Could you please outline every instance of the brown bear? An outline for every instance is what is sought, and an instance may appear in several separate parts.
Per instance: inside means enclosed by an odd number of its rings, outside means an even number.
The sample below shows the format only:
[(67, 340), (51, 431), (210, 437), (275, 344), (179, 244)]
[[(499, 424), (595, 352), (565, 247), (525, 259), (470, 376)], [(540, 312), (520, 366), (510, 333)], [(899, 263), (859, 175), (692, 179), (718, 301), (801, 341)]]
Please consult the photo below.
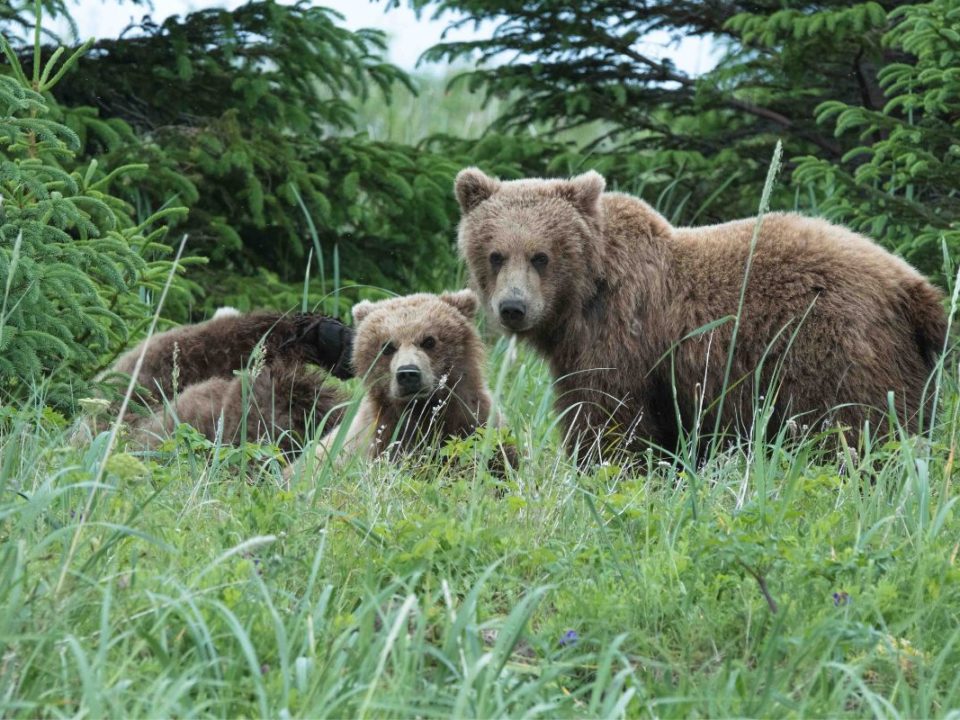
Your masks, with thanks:
[[(640, 198), (606, 191), (604, 178), (592, 171), (569, 180), (528, 179), (502, 182), (470, 167), (458, 173), (454, 189), (462, 212), (458, 245), (487, 312), (504, 329), (531, 343), (548, 360), (556, 382), (557, 405), (567, 431), (567, 448), (583, 453), (652, 444), (673, 453), (683, 431), (749, 433), (761, 400), (773, 429), (792, 419), (815, 428), (828, 419), (859, 431), (867, 419), (881, 420), (892, 391), (898, 419), (914, 431), (928, 395), (927, 380), (945, 343), (946, 320), (941, 293), (908, 264), (864, 237), (823, 220), (778, 213), (763, 216), (746, 275), (757, 219), (747, 219), (705, 227), (676, 228)], [(744, 278), (748, 277), (728, 376), (726, 370)], [(725, 376), (728, 391), (720, 402)]]
[[(145, 345), (147, 350), (137, 379), (140, 389), (134, 399), (150, 412), (146, 415), (132, 413), (128, 418), (135, 438), (147, 446), (154, 445), (162, 430), (171, 430), (178, 420), (193, 425), (211, 440), (219, 435), (227, 443), (241, 439), (241, 425), (246, 425), (248, 439), (277, 438), (285, 449), (292, 449), (292, 433), (302, 436), (309, 425), (317, 424), (333, 410), (328, 422), (340, 419), (338, 408), (346, 397), (325, 384), (325, 376), (307, 367), (314, 364), (341, 378), (349, 378), (353, 331), (338, 320), (318, 314), (287, 315), (267, 310), (243, 314), (229, 308), (220, 308), (210, 321), (182, 326), (155, 335), (121, 356), (104, 376), (132, 373)], [(80, 424), (92, 434), (102, 428), (88, 417)], [(262, 347), (258, 361), (256, 347)]]
[(174, 430), (178, 423), (188, 423), (211, 441), (219, 438), (226, 444), (239, 442), (244, 436), (250, 442), (273, 440), (287, 453), (298, 449), (312, 429), (334, 427), (340, 422), (347, 395), (325, 383), (325, 376), (300, 364), (278, 360), (263, 367), (240, 371), (231, 378), (215, 377), (187, 386), (177, 396), (145, 417), (132, 419), (131, 428), (134, 440), (147, 447), (153, 446)]
[(263, 340), (268, 363), (278, 358), (288, 363), (308, 363), (328, 369), (334, 376), (344, 379), (351, 377), (349, 361), (352, 344), (352, 330), (336, 319), (312, 313), (290, 315), (274, 311), (257, 311), (245, 314), (221, 307), (212, 319), (200, 323), (180, 326), (155, 335), (118, 358), (109, 372), (131, 374), (144, 345), (148, 345), (137, 383), (151, 393), (152, 399), (143, 398), (147, 403), (172, 398), (174, 391), (211, 378), (233, 378), (234, 372), (245, 368), (254, 349)]
[[(388, 450), (393, 457), (417, 448), (437, 448), (445, 439), (467, 436), (490, 420), (492, 402), (484, 372), (485, 356), (483, 346), (473, 322), (479, 300), (471, 290), (464, 291), (435, 295), (423, 293), (374, 302), (364, 301), (352, 307), (356, 330), (352, 360), (354, 373), (363, 380), (365, 394), (350, 425), (345, 431), (342, 448), (345, 458), (359, 452), (373, 458)], [(334, 447), (343, 431), (335, 429), (320, 441), (316, 455), (321, 458)]]

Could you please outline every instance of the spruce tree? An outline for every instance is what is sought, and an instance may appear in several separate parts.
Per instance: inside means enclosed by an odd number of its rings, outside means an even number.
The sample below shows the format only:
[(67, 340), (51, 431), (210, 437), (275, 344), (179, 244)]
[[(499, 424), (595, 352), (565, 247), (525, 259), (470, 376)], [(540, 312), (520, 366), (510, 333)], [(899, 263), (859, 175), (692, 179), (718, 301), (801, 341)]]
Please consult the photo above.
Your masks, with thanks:
[[(57, 50), (42, 62), (38, 28), (33, 66), (25, 69), (5, 38), (0, 37), (8, 74), (0, 75), (0, 289), (0, 401), (19, 401), (41, 390), (48, 403), (70, 410), (75, 398), (86, 392), (86, 381), (106, 359), (117, 353), (153, 312), (150, 300), (169, 270), (166, 221), (184, 216), (184, 208), (169, 207), (137, 222), (132, 207), (112, 193), (112, 188), (146, 169), (145, 165), (123, 165), (111, 169), (93, 158), (78, 163), (76, 153), (81, 143), (76, 133), (54, 117), (48, 94), (87, 50), (84, 46), (67, 55)], [(185, 301), (188, 287), (179, 281), (174, 289), (181, 303)]]
[[(389, 102), (395, 88), (415, 88), (415, 81), (383, 59), (385, 36), (373, 30), (347, 31), (335, 12), (303, 2), (287, 6), (268, 0), (254, 0), (234, 10), (210, 9), (154, 23), (148, 17), (117, 39), (100, 39), (52, 91), (57, 106), (51, 110), (79, 138), (78, 156), (117, 166), (146, 163), (150, 171), (113, 189), (145, 216), (170, 204), (187, 206), (189, 213), (175, 228), (190, 235), (192, 252), (205, 256), (210, 264), (190, 276), (202, 289), (202, 305), (180, 319), (203, 317), (225, 301), (242, 308), (301, 305), (304, 276), (310, 273), (306, 305), (342, 315), (351, 299), (378, 290), (440, 289), (456, 282), (458, 267), (453, 239), (458, 212), (452, 193), (453, 177), (463, 165), (478, 163), (502, 175), (541, 174), (559, 146), (491, 134), (480, 143), (466, 143), (455, 137), (431, 137), (419, 145), (372, 141), (357, 124), (356, 105), (373, 90)], [(23, 41), (14, 50), (29, 73), (33, 46)], [(359, 285), (345, 294), (338, 288)]]
[[(114, 164), (147, 162), (152, 172), (124, 190), (129, 201), (149, 210), (174, 202), (187, 205), (191, 213), (177, 229), (190, 234), (192, 249), (210, 258), (210, 274), (197, 276), (213, 306), (245, 285), (239, 278), (267, 275), (292, 287), (302, 282), (310, 254), (314, 263), (311, 273), (328, 292), (337, 271), (339, 285), (355, 282), (401, 290), (414, 286), (437, 287), (448, 283), (456, 265), (450, 230), (457, 214), (450, 187), (461, 162), (445, 154), (389, 142), (371, 142), (355, 125), (354, 102), (375, 88), (387, 96), (396, 85), (412, 87), (411, 79), (383, 59), (385, 36), (375, 31), (351, 32), (341, 27), (336, 12), (302, 2), (292, 5), (256, 0), (232, 11), (209, 9), (157, 23), (147, 21), (119, 39), (98, 39), (91, 53), (54, 92), (68, 125), (78, 133), (84, 155), (101, 155)], [(271, 294), (253, 294), (244, 305), (270, 302)], [(343, 312), (327, 302), (327, 311)]]

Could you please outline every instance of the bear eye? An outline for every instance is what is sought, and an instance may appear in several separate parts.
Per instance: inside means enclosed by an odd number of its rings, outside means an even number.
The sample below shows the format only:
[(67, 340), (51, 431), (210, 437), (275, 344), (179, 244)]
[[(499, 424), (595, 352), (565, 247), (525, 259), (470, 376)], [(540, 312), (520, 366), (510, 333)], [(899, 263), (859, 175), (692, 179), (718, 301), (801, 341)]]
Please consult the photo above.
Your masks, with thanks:
[(503, 255), (497, 252), (490, 253), (489, 259), (491, 267), (495, 270), (499, 270), (502, 266), (505, 259)]
[(434, 348), (436, 344), (436, 339), (432, 336), (428, 336), (422, 340), (421, 345), (422, 348), (428, 350)]
[(393, 355), (396, 351), (396, 346), (391, 342), (387, 342), (383, 347), (381, 352), (383, 356), (389, 356)]
[(541, 252), (533, 255), (531, 259), (531, 263), (536, 269), (541, 270), (547, 266), (549, 259), (546, 254)]

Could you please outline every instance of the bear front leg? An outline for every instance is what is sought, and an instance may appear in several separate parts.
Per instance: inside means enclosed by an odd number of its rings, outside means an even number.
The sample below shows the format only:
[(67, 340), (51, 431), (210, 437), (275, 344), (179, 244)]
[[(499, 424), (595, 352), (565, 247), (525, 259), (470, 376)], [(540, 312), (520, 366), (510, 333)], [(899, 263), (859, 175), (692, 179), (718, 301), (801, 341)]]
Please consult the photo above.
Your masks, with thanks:
[[(377, 428), (377, 414), (373, 405), (368, 399), (364, 398), (348, 428), (338, 455), (334, 460), (336, 466), (341, 467), (352, 455), (365, 450), (368, 458), (376, 457), (377, 451), (374, 435)], [(322, 461), (333, 451), (339, 437), (343, 430), (339, 425), (330, 431), (320, 440), (316, 448), (315, 453), (317, 460)]]

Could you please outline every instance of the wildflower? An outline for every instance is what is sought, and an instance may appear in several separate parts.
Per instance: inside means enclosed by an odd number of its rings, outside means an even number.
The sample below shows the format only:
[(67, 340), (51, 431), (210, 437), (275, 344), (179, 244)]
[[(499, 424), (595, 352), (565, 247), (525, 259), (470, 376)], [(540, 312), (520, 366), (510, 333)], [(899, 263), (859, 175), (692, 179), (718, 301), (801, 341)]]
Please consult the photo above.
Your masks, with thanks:
[(572, 629), (565, 632), (561, 637), (559, 643), (562, 647), (566, 647), (571, 646), (577, 643), (579, 639), (578, 633)]
[(111, 404), (106, 398), (82, 398), (78, 401), (81, 408), (90, 415), (99, 415), (108, 410)]
[(851, 601), (851, 599), (848, 593), (844, 591), (839, 591), (832, 594), (834, 606), (849, 605)]

